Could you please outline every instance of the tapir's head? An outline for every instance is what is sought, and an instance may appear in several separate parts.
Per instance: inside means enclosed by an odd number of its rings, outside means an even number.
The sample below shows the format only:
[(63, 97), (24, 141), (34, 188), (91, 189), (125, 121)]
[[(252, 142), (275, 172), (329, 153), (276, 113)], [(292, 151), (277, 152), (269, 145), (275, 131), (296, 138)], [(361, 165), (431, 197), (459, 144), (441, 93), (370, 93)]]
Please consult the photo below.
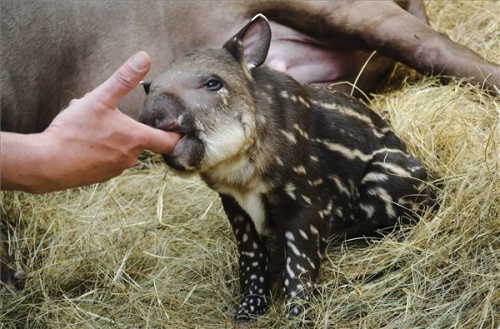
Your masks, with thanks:
[(158, 79), (149, 84), (144, 84), (147, 96), (139, 117), (139, 121), (162, 130), (179, 132), (182, 136), (171, 153), (162, 155), (167, 164), (177, 170), (184, 172), (204, 172), (223, 162), (237, 158), (252, 144), (256, 133), (255, 108), (252, 73), (252, 69), (261, 65), (265, 60), (269, 47), (271, 35), (269, 24), (264, 16), (258, 15), (232, 38), (225, 43), (222, 49), (213, 49), (192, 51), (171, 63)]

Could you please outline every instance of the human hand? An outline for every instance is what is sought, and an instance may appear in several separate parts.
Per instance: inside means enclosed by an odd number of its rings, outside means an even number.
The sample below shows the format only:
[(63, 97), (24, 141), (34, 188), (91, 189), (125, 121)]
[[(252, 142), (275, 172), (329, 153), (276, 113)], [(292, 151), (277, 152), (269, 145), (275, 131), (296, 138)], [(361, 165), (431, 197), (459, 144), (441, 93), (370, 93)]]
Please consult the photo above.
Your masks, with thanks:
[[(161, 153), (167, 153), (171, 151), (180, 137), (177, 133), (167, 132), (149, 127), (136, 121), (119, 111), (115, 105), (142, 80), (150, 68), (151, 60), (145, 52), (139, 52), (133, 56), (104, 83), (78, 100), (73, 100), (68, 107), (57, 116), (46, 130), (40, 134), (24, 135), (27, 147), (21, 150), (22, 156), (10, 171), (2, 166), (2, 189), (16, 188), (9, 185), (9, 181), (4, 179), (5, 174), (27, 175), (36, 170), (36, 177), (23, 177), (24, 184), (21, 189), (36, 193), (41, 193), (100, 182), (121, 174), (124, 170), (134, 165), (142, 151), (146, 149)], [(15, 169), (27, 156), (32, 161), (32, 168), (25, 168), (22, 173)], [(7, 139), (7, 144), (2, 141), (2, 146), (8, 145), (9, 138), (16, 134), (2, 133), (2, 139)], [(31, 136), (31, 144), (26, 138)]]

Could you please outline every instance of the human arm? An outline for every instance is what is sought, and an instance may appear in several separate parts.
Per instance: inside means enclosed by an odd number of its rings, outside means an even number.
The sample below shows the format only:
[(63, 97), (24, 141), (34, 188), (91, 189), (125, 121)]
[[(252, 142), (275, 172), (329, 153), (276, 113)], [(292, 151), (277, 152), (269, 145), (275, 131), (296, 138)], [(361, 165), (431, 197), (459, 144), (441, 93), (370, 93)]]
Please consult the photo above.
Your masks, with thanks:
[(119, 111), (116, 107), (119, 101), (142, 80), (150, 68), (151, 60), (145, 52), (139, 52), (133, 56), (104, 83), (78, 100), (73, 100), (68, 107), (55, 118), (46, 130), (41, 133), (24, 135), (15, 133), (1, 132), (0, 138), (1, 146), (1, 190), (19, 190), (35, 193), (42, 193), (101, 182), (116, 176), (135, 164), (139, 155), (145, 149), (165, 154), (172, 150), (179, 138), (179, 134), (166, 132), (149, 127), (136, 121)]

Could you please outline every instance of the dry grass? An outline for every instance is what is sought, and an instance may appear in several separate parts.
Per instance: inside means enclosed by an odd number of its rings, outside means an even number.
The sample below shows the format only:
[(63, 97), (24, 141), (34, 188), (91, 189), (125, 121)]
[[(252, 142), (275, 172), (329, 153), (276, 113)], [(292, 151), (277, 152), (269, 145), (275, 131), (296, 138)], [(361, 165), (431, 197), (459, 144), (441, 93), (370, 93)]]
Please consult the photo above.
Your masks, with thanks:
[[(238, 293), (236, 245), (216, 194), (207, 188), (197, 179), (184, 179), (168, 174), (159, 157), (145, 157), (140, 164), (123, 175), (104, 184), (40, 196), (33, 196), (21, 193), (2, 193), (2, 220), (18, 267), (27, 271), (24, 291), (0, 297), (0, 328), (217, 328), (232, 327), (232, 312)], [(500, 321), (500, 102), (477, 88), (469, 86), (458, 87), (456, 82), (443, 86), (434, 79), (423, 78), (400, 66), (384, 91), (373, 99), (372, 106), (384, 111), (396, 130), (442, 184), (442, 207), (434, 218), (424, 218), (418, 225), (393, 232), (369, 245), (351, 242), (330, 247), (323, 263), (319, 288), (322, 292), (315, 302), (316, 328), (497, 328)], [(499, 2), (436, 2), (428, 5), (433, 26), (458, 41), (475, 49), (492, 61), (500, 62)], [(285, 325), (282, 296), (277, 292), (270, 312), (255, 324), (255, 328), (279, 328)]]

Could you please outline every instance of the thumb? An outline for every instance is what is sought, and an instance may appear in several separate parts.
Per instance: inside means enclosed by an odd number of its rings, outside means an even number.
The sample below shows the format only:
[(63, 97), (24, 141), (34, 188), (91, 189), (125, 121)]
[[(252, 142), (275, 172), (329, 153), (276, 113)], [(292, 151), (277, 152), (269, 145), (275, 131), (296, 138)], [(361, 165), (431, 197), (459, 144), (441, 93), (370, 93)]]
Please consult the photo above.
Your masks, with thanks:
[(148, 54), (144, 51), (140, 51), (129, 58), (129, 60), (124, 64), (109, 78), (103, 83), (88, 94), (87, 96), (90, 97), (109, 108), (115, 108), (117, 105), (126, 94), (136, 87), (141, 80), (142, 80), (149, 70), (151, 65), (151, 60)]

